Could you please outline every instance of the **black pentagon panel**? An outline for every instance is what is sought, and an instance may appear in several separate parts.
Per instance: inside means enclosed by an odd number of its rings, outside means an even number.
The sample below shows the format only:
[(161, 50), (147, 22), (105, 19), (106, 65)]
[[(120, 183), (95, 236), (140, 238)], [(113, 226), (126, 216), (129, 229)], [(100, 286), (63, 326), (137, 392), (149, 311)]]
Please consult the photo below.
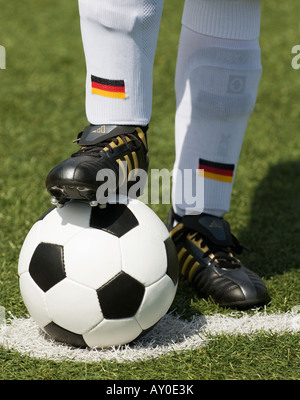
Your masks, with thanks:
[(174, 243), (170, 236), (164, 242), (166, 250), (167, 258), (167, 274), (172, 280), (175, 286), (178, 282), (179, 278), (179, 267), (177, 251)]
[(108, 204), (103, 210), (98, 207), (93, 207), (91, 213), (90, 222), (90, 226), (94, 228), (103, 230), (119, 238), (121, 237), (132, 229), (139, 225), (138, 221), (134, 215), (126, 205), (122, 204)]
[(59, 245), (52, 244), (46, 243), (40, 243), (35, 250), (32, 256), (29, 267), (29, 272), (32, 278), (41, 289), (45, 292), (62, 280), (66, 277), (64, 262), (63, 247)]
[(47, 334), (56, 340), (63, 343), (71, 345), (75, 347), (88, 347), (83, 338), (81, 334), (76, 334), (61, 327), (53, 322), (51, 322), (43, 328)]
[(134, 316), (136, 312), (141, 304), (145, 290), (145, 286), (124, 272), (121, 272), (102, 287), (97, 290), (97, 293), (100, 305), (103, 315), (106, 319), (113, 319), (128, 318)]

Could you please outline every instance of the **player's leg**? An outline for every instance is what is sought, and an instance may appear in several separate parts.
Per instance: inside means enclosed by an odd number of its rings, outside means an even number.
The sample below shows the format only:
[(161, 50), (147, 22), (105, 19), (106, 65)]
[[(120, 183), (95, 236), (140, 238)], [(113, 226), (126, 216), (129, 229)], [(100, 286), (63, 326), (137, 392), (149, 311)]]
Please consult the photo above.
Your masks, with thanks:
[(101, 182), (97, 181), (97, 173), (101, 170), (111, 170), (114, 175), (112, 182), (118, 186), (118, 182), (126, 181), (132, 169), (141, 169), (147, 171), (148, 165), (146, 132), (150, 118), (152, 105), (152, 70), (163, 4), (163, 0), (79, 0), (81, 28), (87, 70), (86, 85), (86, 112), (89, 125), (79, 135), (77, 141), (81, 149), (51, 170), (46, 181), (46, 186), (53, 198), (53, 203), (63, 204), (68, 199), (84, 199), (96, 204), (96, 193)]
[[(229, 210), (233, 182), (247, 123), (255, 104), (261, 73), (260, 50), (258, 39), (260, 23), (260, 0), (186, 0), (183, 17), (176, 73), (176, 89), (177, 105), (175, 129), (176, 133), (176, 159), (174, 167), (173, 196), (173, 209), (169, 223), (172, 236), (178, 247), (182, 275), (188, 278), (195, 286), (199, 294), (206, 297), (211, 296), (220, 304), (226, 306), (251, 306), (267, 302), (268, 297), (265, 286), (258, 276), (244, 267), (235, 255), (243, 249), (231, 234), (229, 224), (222, 218)], [(185, 171), (191, 171), (192, 175), (185, 177)], [(188, 204), (192, 198), (195, 204)]]

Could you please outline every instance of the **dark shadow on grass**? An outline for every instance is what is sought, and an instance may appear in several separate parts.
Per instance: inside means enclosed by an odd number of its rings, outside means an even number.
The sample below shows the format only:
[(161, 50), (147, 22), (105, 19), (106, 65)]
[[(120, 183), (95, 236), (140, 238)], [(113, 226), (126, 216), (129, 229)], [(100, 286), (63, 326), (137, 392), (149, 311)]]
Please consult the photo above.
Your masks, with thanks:
[(251, 219), (247, 228), (239, 234), (239, 240), (253, 250), (249, 253), (245, 252), (242, 257), (244, 263), (251, 269), (266, 278), (289, 271), (290, 270), (299, 268), (300, 260), (300, 161), (293, 161), (289, 162), (284, 162), (270, 167), (269, 171), (265, 178), (261, 181), (254, 195), (251, 210)]

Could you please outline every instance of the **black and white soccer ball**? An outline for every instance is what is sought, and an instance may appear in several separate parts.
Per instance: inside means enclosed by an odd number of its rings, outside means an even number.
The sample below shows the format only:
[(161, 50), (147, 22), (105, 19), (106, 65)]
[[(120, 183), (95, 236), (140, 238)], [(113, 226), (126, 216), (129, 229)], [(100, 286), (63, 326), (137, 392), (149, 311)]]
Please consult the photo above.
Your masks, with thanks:
[(147, 206), (138, 200), (126, 199), (117, 204), (108, 204), (106, 208), (92, 207), (85, 202), (71, 201), (62, 208), (52, 208), (34, 224), (24, 241), (19, 258), (18, 271), (21, 294), (26, 307), (32, 318), (42, 330), (56, 340), (78, 347), (102, 348), (130, 343), (153, 327), (168, 311), (175, 296), (178, 280), (178, 264), (176, 251), (167, 229), (157, 215)]

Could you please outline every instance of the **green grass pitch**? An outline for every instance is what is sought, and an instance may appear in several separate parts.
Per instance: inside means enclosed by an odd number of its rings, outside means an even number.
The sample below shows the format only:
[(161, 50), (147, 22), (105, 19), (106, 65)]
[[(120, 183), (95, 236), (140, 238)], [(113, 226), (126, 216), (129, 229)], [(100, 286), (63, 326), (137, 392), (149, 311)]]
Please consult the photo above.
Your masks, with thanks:
[[(44, 180), (50, 168), (73, 152), (77, 146), (71, 142), (86, 124), (85, 109), (85, 67), (80, 32), (77, 2), (45, 0), (11, 1), (0, 0), (0, 44), (6, 48), (6, 70), (0, 70), (0, 305), (19, 319), (27, 315), (19, 291), (17, 271), (18, 255), (25, 236), (34, 222), (51, 205), (44, 186)], [(297, 0), (285, 2), (263, 2), (262, 13), (261, 38), (263, 72), (256, 107), (248, 126), (238, 168), (230, 212), (227, 216), (234, 233), (252, 252), (243, 254), (242, 261), (260, 275), (266, 283), (272, 300), (265, 310), (267, 314), (288, 312), (300, 303), (300, 239), (300, 123), (300, 71), (292, 68), (292, 47), (300, 43), (299, 4)], [(123, 380), (127, 379), (150, 380), (300, 380), (299, 332), (278, 334), (259, 332), (252, 335), (218, 334), (204, 346), (163, 355), (155, 359), (121, 363), (113, 360), (98, 363), (39, 360), (0, 346), (0, 380)], [(183, 0), (165, 0), (165, 4), (155, 62), (153, 111), (149, 132), (150, 168), (172, 169), (174, 158), (174, 74)], [(183, 281), (171, 308), (188, 320), (194, 315), (230, 314), (230, 310), (222, 309), (209, 300), (198, 299)], [(151, 206), (162, 220), (166, 221), (169, 205), (162, 204)], [(248, 311), (249, 319), (254, 311)]]

